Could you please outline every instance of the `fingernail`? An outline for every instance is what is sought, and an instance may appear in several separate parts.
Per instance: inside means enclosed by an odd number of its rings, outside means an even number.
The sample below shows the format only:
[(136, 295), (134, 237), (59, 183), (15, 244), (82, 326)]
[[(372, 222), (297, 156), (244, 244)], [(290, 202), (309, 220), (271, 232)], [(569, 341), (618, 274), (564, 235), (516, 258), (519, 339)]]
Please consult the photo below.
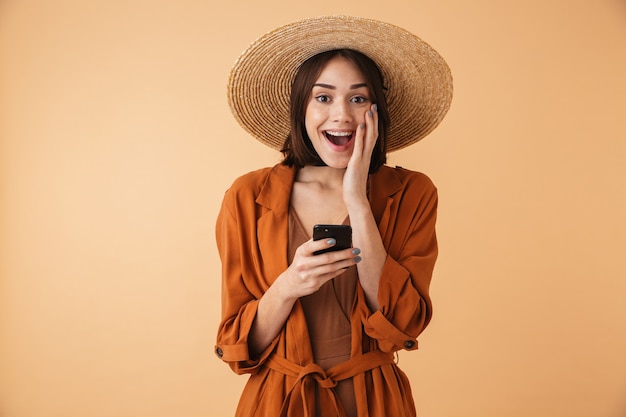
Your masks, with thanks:
[(354, 258), (354, 262), (357, 263), (358, 263), (363, 259), (359, 256), (358, 256)]
[(363, 123), (361, 123), (360, 126), (361, 129), (364, 129), (365, 128), (365, 124)]
[(370, 111), (369, 109), (367, 113), (369, 117), (372, 117), (373, 114), (371, 110)]
[(360, 249), (359, 248), (355, 248), (352, 250), (352, 254), (357, 255), (361, 253)]
[(336, 244), (336, 240), (332, 238), (327, 240), (327, 244), (331, 246)]
[(373, 108), (375, 112), (376, 110), (376, 113), (378, 109), (377, 104), (373, 104)]

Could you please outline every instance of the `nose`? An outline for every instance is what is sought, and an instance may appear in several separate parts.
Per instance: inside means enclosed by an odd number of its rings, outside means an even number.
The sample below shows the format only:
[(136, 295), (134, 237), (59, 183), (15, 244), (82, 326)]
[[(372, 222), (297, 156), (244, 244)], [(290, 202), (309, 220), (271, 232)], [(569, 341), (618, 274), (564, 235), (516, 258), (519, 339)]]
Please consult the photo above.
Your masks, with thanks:
[(343, 101), (336, 101), (332, 107), (332, 117), (333, 121), (342, 123), (351, 122), (353, 117), (349, 104)]

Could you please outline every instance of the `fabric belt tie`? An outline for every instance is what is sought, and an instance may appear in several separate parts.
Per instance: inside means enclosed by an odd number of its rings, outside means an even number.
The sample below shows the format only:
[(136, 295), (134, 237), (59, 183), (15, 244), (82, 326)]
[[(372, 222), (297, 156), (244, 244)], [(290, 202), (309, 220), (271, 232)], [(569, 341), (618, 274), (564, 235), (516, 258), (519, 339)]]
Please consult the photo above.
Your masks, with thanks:
[(332, 416), (345, 417), (345, 412), (333, 389), (339, 381), (353, 377), (357, 375), (386, 364), (394, 364), (393, 354), (376, 350), (352, 358), (324, 371), (320, 366), (314, 363), (302, 366), (277, 355), (273, 355), (266, 361), (268, 368), (297, 379), (287, 394), (281, 407), (280, 417), (316, 417), (316, 386), (320, 386), (320, 402), (319, 406), (323, 416)]

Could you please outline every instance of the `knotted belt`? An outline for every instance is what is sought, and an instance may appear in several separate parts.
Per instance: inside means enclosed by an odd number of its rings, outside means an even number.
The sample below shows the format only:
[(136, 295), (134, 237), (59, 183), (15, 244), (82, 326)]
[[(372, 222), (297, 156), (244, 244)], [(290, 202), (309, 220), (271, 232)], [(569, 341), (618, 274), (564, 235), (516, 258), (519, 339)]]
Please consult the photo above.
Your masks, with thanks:
[(339, 381), (350, 378), (383, 365), (393, 363), (393, 354), (376, 350), (352, 358), (324, 371), (320, 366), (314, 363), (304, 366), (299, 365), (275, 354), (268, 358), (267, 365), (270, 369), (280, 372), (288, 376), (296, 378), (296, 381), (285, 397), (279, 417), (315, 417), (316, 413), (316, 383), (321, 389), (319, 406), (324, 416), (335, 415), (339, 417), (345, 417), (345, 413), (333, 389)]

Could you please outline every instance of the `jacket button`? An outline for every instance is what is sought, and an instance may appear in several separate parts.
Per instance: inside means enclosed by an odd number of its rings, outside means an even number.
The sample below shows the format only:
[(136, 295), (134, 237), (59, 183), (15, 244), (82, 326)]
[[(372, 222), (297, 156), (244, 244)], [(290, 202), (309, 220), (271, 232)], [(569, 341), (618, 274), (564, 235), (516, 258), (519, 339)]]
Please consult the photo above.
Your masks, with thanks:
[(220, 358), (224, 357), (223, 356), (223, 352), (221, 348), (217, 347), (215, 351), (216, 355)]
[(406, 349), (410, 349), (414, 347), (415, 346), (415, 342), (412, 340), (407, 340), (406, 342), (405, 340), (404, 346)]

